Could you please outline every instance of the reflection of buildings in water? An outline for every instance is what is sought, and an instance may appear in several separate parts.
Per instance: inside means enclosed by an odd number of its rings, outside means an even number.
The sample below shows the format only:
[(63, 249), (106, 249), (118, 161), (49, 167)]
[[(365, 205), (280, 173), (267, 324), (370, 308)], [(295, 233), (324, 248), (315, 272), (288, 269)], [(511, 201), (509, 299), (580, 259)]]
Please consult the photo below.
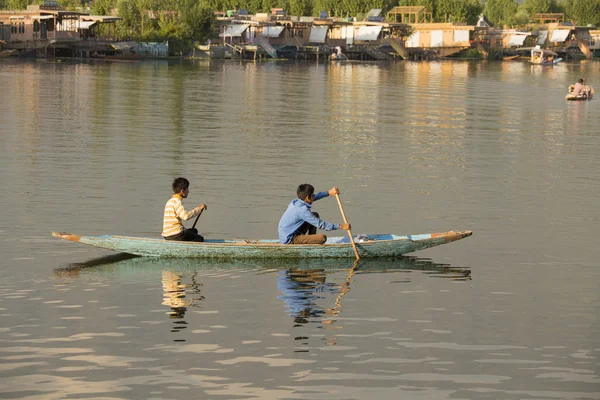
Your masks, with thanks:
[[(413, 95), (409, 95), (410, 101), (405, 104), (406, 110), (404, 110), (405, 120), (408, 125), (421, 129), (409, 131), (421, 136), (433, 127), (443, 130), (439, 134), (443, 134), (448, 130), (464, 129), (467, 112), (466, 104), (469, 87), (466, 83), (468, 69), (468, 65), (451, 61), (432, 63), (419, 63), (411, 68), (406, 69), (406, 82), (413, 87)], [(448, 97), (450, 93), (454, 94), (452, 98)], [(457, 95), (462, 91), (462, 97)], [(456, 135), (450, 135), (452, 139)]]
[[(182, 283), (182, 276), (173, 272), (167, 271), (162, 271), (162, 283), (164, 295), (162, 304), (170, 307), (171, 309), (167, 314), (173, 319), (183, 319), (188, 307), (194, 307), (197, 301), (204, 300), (204, 296), (191, 297), (200, 292), (199, 287), (201, 285), (194, 282), (191, 284), (186, 284)], [(185, 326), (176, 326), (172, 332), (174, 332), (180, 329), (185, 329)], [(187, 290), (193, 292), (188, 294)]]
[[(331, 117), (330, 122), (333, 132), (344, 132), (343, 143), (350, 141), (353, 146), (359, 145), (365, 147), (371, 148), (377, 141), (375, 136), (380, 117), (380, 102), (372, 99), (379, 99), (379, 91), (382, 79), (382, 69), (378, 66), (372, 66), (345, 64), (331, 66), (328, 71), (328, 77), (329, 81), (326, 106)], [(353, 151), (349, 147), (346, 151)]]
[(382, 82), (385, 78), (382, 69), (378, 66), (343, 64), (332, 64), (328, 70), (328, 82), (326, 94), (326, 102), (323, 106), (327, 113), (327, 122), (331, 127), (329, 136), (331, 141), (337, 148), (342, 161), (351, 160), (356, 174), (352, 179), (367, 180), (373, 175), (373, 160), (377, 158), (377, 147), (379, 140), (378, 130), (384, 116), (381, 111), (385, 110), (379, 100)]

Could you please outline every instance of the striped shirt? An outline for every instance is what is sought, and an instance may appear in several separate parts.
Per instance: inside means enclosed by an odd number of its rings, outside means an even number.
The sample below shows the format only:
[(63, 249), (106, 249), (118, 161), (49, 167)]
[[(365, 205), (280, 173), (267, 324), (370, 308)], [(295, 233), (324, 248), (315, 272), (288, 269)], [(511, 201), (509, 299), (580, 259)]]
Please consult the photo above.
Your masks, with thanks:
[(178, 194), (174, 194), (165, 205), (164, 216), (162, 236), (165, 237), (175, 236), (183, 232), (184, 228), (181, 220), (188, 220), (196, 216), (200, 213), (200, 208), (197, 207), (189, 211), (186, 211), (182, 203), (182, 197)]

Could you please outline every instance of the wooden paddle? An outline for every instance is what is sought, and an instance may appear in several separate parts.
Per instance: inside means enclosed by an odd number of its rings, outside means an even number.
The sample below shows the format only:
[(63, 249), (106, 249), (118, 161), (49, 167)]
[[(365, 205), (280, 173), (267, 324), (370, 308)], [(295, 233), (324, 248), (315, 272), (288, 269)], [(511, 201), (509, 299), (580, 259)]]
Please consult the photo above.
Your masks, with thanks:
[[(350, 229), (348, 229), (348, 234), (357, 260), (361, 259), (360, 258), (353, 236)], [(336, 194), (336, 198), (345, 224), (349, 224), (348, 223), (342, 204), (338, 194)]]
[(192, 229), (194, 229), (196, 225), (196, 223), (197, 223), (200, 216), (204, 210), (206, 208), (203, 208), (200, 212), (196, 218), (196, 219), (192, 227)]

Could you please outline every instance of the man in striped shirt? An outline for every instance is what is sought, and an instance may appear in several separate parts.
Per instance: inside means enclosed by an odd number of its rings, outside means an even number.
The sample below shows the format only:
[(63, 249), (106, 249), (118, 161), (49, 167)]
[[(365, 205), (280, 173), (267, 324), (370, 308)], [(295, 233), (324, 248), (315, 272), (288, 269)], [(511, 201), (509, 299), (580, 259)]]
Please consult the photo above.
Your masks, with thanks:
[(174, 194), (165, 205), (162, 236), (167, 240), (186, 241), (203, 242), (204, 238), (198, 234), (198, 230), (194, 228), (187, 229), (182, 225), (182, 220), (188, 220), (198, 215), (207, 208), (205, 203), (187, 212), (182, 203), (182, 199), (187, 198), (189, 193), (189, 188), (190, 182), (186, 179), (181, 177), (174, 180), (172, 186)]

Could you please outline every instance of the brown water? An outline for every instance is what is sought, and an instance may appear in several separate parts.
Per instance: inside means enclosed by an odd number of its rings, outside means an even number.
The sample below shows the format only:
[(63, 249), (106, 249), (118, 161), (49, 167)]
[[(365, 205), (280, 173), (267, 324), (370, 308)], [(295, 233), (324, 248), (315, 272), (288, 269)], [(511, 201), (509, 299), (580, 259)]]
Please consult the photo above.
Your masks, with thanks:
[[(585, 62), (540, 68), (519, 62), (463, 62), (367, 64), (226, 63), (27, 63), (3, 60), (0, 64), (0, 177), (2, 184), (0, 238), (0, 398), (54, 399), (77, 398), (144, 399), (252, 398), (273, 399), (600, 399), (600, 248), (597, 234), (600, 212), (600, 101), (565, 102), (566, 87), (581, 76), (600, 89), (600, 62)], [(299, 183), (310, 182), (322, 191), (337, 185), (354, 233), (412, 234), (471, 228), (475, 235), (462, 241), (415, 254), (416, 259), (367, 262), (351, 274), (351, 262), (217, 262), (129, 258), (52, 238), (50, 232), (158, 236), (172, 178), (183, 175), (193, 183), (186, 205), (208, 204), (198, 226), (205, 237), (276, 238), (278, 220)], [(336, 201), (324, 199), (314, 206), (326, 220), (342, 223)]]

